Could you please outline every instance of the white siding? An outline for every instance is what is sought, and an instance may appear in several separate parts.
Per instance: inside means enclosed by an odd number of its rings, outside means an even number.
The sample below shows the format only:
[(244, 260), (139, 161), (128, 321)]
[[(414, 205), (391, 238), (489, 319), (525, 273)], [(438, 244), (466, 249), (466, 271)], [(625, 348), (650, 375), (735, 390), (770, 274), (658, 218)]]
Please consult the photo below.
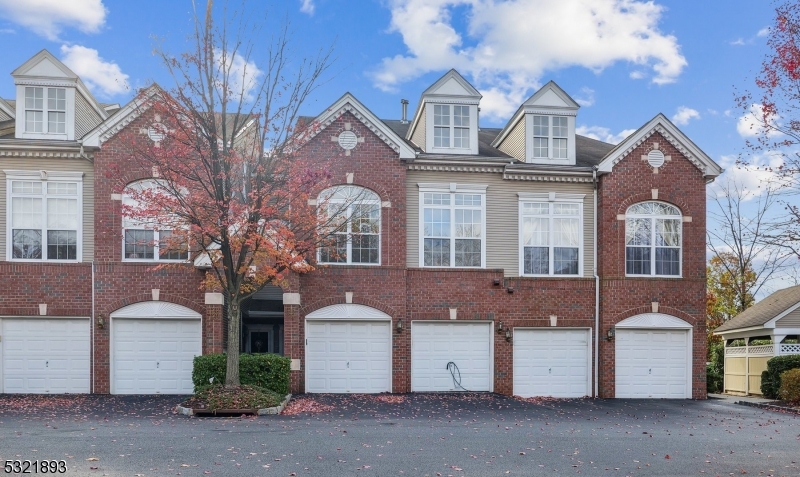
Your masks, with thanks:
[(78, 92), (76, 92), (75, 103), (75, 138), (81, 138), (87, 133), (96, 127), (102, 120), (99, 114), (94, 110), (86, 99)]
[(798, 308), (779, 319), (776, 323), (776, 327), (787, 328), (800, 328), (800, 308)]

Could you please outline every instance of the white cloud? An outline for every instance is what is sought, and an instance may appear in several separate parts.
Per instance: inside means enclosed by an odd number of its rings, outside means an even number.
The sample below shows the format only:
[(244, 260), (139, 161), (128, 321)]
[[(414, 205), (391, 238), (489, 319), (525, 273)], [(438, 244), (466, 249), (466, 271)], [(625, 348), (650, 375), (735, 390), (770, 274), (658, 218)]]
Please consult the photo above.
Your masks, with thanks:
[(757, 36), (760, 37), (764, 37), (770, 34), (770, 27), (764, 27), (757, 32)]
[(742, 46), (748, 43), (742, 38), (738, 38), (735, 40), (730, 42), (730, 45), (737, 46)]
[(123, 73), (117, 63), (106, 61), (100, 57), (97, 50), (77, 45), (61, 45), (62, 61), (74, 72), (79, 76), (93, 93), (108, 97), (128, 92), (130, 88), (128, 81), (129, 76)]
[(301, 4), (300, 11), (309, 15), (313, 15), (315, 11), (315, 7), (314, 0), (300, 0)]
[(584, 125), (576, 127), (576, 134), (584, 136), (612, 144), (617, 144), (626, 138), (631, 134), (637, 130), (634, 129), (625, 129), (616, 134), (612, 133), (609, 128), (600, 126), (582, 126)]
[(86, 33), (97, 33), (104, 24), (107, 11), (101, 0), (0, 0), (0, 15), (15, 23), (30, 29), (36, 33), (50, 40), (57, 40), (62, 28), (76, 28)]
[(580, 105), (585, 107), (592, 106), (595, 101), (594, 95), (595, 91), (588, 87), (583, 87), (580, 91), (579, 95), (573, 97), (574, 100)]
[[(737, 131), (742, 138), (750, 138), (755, 137), (765, 132), (763, 125), (764, 120), (763, 105), (755, 103), (751, 105), (749, 113), (740, 116), (737, 122)], [(780, 118), (776, 116), (767, 118), (770, 124), (775, 124)], [(771, 130), (766, 133), (771, 136), (775, 136), (781, 134), (776, 131)]]
[(222, 50), (215, 48), (214, 56), (220, 75), (227, 74), (222, 71), (228, 70), (228, 86), (231, 91), (232, 100), (237, 102), (242, 99), (246, 102), (254, 99), (252, 94), (254, 89), (259, 85), (260, 79), (264, 74), (253, 61), (246, 61), (244, 57), (239, 54), (230, 59), (228, 54), (222, 52)]
[(768, 152), (764, 154), (751, 156), (747, 164), (737, 164), (738, 156), (734, 155), (722, 155), (717, 163), (726, 171), (709, 186), (709, 193), (713, 196), (724, 197), (723, 185), (730, 181), (740, 185), (743, 192), (744, 202), (752, 200), (764, 193), (768, 184), (777, 184), (779, 180), (778, 176), (772, 171), (780, 167), (784, 162), (782, 154), (775, 152)]
[[(485, 89), (493, 85), (501, 94), (516, 95), (521, 91), (528, 93), (546, 72), (578, 65), (599, 72), (621, 60), (638, 66), (640, 73), (647, 71), (653, 83), (660, 84), (674, 82), (687, 64), (676, 37), (661, 32), (658, 27), (664, 8), (651, 1), (629, 0), (583, 0), (570, 2), (555, 0), (512, 0), (501, 2), (494, 0), (390, 0), (391, 18), (390, 31), (400, 33), (407, 48), (407, 53), (385, 58), (371, 75), (376, 86), (385, 91), (394, 91), (400, 84), (430, 72), (443, 72), (453, 67), (470, 77), (477, 88)], [(517, 101), (512, 109), (486, 111), (491, 116), (508, 117), (518, 105)], [(455, 25), (466, 22), (465, 31), (458, 31)], [(464, 16), (454, 20), (453, 15)], [(511, 103), (507, 100), (496, 103)]]
[(636, 80), (640, 79), (644, 79), (646, 77), (646, 73), (642, 71), (632, 71), (629, 75), (630, 78)]
[(676, 114), (671, 117), (672, 121), (677, 125), (685, 125), (689, 123), (693, 119), (699, 119), (700, 115), (698, 111), (694, 109), (684, 106), (680, 106), (677, 110)]

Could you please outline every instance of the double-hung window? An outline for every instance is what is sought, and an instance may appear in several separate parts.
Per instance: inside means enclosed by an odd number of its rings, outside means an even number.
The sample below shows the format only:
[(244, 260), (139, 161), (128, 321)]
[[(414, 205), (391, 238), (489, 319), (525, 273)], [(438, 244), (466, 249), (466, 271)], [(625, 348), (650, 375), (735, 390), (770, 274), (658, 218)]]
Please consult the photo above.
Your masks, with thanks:
[(582, 225), (582, 198), (567, 200), (559, 199), (553, 194), (554, 200), (533, 197), (521, 198), (520, 202), (521, 254), (521, 274), (526, 275), (544, 276), (557, 275), (579, 275), (581, 271), (582, 248), (583, 242)]
[[(123, 216), (123, 261), (188, 261), (188, 247), (184, 240), (175, 235), (174, 228), (170, 228), (170, 224), (174, 227), (175, 218), (168, 217), (160, 225), (158, 219), (142, 220), (133, 216), (137, 214)], [(143, 206), (138, 198), (146, 195), (156, 197), (146, 190), (154, 190), (159, 187), (157, 182), (152, 180), (145, 180), (129, 184), (126, 188), (123, 195), (123, 205), (134, 210)]]
[(470, 149), (470, 114), (468, 105), (433, 105), (434, 111), (434, 148), (447, 148)]
[(13, 260), (52, 260), (75, 261), (80, 259), (80, 247), (82, 219), (81, 207), (82, 181), (82, 173), (51, 173), (36, 171), (5, 171), (7, 176), (8, 198), (8, 259)]
[(635, 204), (629, 207), (626, 213), (626, 276), (664, 276), (675, 277), (681, 275), (682, 228), (682, 215), (678, 208), (665, 203), (651, 201)]
[(485, 234), (486, 186), (447, 184), (420, 184), (421, 234), (420, 265), (427, 267), (485, 267)]
[(62, 134), (66, 133), (66, 88), (29, 87), (25, 87), (25, 132), (42, 133), (57, 133)]
[(319, 249), (318, 258), (319, 263), (340, 264), (380, 264), (381, 201), (378, 195), (369, 190), (354, 186), (338, 186), (326, 190), (321, 193), (317, 202), (320, 209), (321, 229), (327, 234), (323, 239), (324, 245)]
[(563, 116), (553, 116), (533, 115), (533, 158), (540, 159), (548, 158), (561, 159), (566, 159), (568, 156), (568, 118)]

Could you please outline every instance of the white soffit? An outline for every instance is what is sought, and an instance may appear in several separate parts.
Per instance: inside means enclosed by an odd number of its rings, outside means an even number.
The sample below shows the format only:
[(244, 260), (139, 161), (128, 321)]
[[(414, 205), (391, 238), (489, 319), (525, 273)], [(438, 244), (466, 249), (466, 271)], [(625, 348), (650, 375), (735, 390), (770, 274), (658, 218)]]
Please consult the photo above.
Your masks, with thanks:
[(681, 319), (674, 316), (660, 313), (646, 313), (630, 317), (616, 324), (614, 328), (646, 328), (669, 329), (692, 329), (693, 326)]
[(163, 90), (156, 84), (154, 84), (138, 95), (107, 120), (101, 123), (83, 137), (82, 141), (85, 146), (90, 146), (99, 147), (104, 142), (108, 140), (150, 108), (152, 104), (150, 100), (158, 92)]
[(338, 304), (325, 307), (314, 311), (306, 315), (306, 319), (315, 320), (391, 320), (391, 316), (381, 311), (364, 305), (354, 304)]
[(201, 315), (193, 310), (178, 304), (160, 301), (145, 301), (126, 306), (111, 313), (110, 318), (121, 318), (154, 319), (201, 319)]

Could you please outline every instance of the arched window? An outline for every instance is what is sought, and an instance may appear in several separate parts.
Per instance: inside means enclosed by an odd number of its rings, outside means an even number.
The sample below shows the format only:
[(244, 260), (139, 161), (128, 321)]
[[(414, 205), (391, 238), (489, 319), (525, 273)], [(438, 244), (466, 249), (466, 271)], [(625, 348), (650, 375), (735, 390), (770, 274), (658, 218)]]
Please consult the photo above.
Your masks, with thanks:
[(342, 264), (380, 264), (381, 201), (378, 195), (367, 189), (355, 186), (338, 186), (324, 190), (318, 198), (322, 228), (330, 236), (325, 239), (325, 245), (319, 249), (318, 259), (319, 263)]
[(629, 207), (626, 213), (626, 275), (641, 276), (681, 276), (682, 215), (679, 209), (667, 203), (650, 201), (636, 204)]
[[(177, 243), (173, 237), (174, 225), (160, 223), (157, 217), (149, 218), (123, 216), (123, 261), (188, 261), (188, 247), (184, 244)], [(141, 197), (144, 190), (158, 188), (159, 184), (155, 180), (147, 179), (129, 184), (125, 189), (123, 195), (123, 205), (134, 209), (140, 204), (136, 197)], [(173, 219), (166, 222), (174, 222)]]

